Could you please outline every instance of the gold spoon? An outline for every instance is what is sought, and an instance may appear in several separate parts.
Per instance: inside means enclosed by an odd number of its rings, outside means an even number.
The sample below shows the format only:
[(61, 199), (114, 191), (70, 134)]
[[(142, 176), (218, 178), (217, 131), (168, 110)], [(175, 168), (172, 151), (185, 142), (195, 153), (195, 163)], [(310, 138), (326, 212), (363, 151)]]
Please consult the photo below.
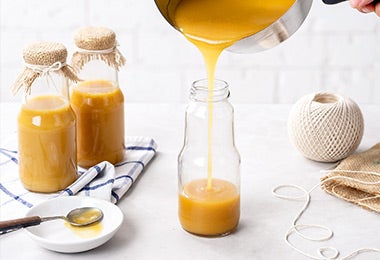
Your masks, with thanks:
[(65, 216), (55, 216), (47, 217), (33, 216), (22, 218), (4, 221), (0, 221), (0, 234), (2, 234), (22, 228), (32, 226), (38, 225), (43, 222), (58, 219), (62, 219), (66, 221), (72, 225), (79, 227), (89, 225), (100, 221), (103, 217), (103, 212), (99, 208), (93, 207), (83, 207), (81, 208), (77, 208), (72, 210)]

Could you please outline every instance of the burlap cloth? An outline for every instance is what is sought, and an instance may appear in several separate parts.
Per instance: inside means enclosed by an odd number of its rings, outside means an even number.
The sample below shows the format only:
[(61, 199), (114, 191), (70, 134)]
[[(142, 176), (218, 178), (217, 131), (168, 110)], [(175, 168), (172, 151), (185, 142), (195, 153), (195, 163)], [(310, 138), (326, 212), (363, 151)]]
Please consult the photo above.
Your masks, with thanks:
[(80, 71), (84, 65), (88, 62), (92, 60), (100, 60), (104, 61), (107, 65), (116, 69), (117, 70), (125, 64), (125, 59), (117, 47), (116, 35), (115, 32), (108, 28), (102, 27), (84, 27), (76, 30), (74, 37), (74, 41), (78, 49), (72, 56), (71, 64), (76, 71)]
[(363, 152), (354, 154), (341, 161), (337, 167), (329, 172), (328, 174), (321, 178), (321, 185), (322, 189), (331, 194), (342, 199), (356, 204), (364, 208), (380, 213), (380, 142), (368, 150)]
[(39, 42), (28, 45), (23, 51), (23, 58), (25, 63), (25, 67), (19, 75), (11, 88), (14, 95), (21, 89), (24, 89), (26, 95), (30, 93), (33, 82), (39, 77), (48, 76), (49, 73), (57, 73), (69, 80), (75, 82), (79, 81), (79, 79), (73, 69), (73, 68), (66, 64), (67, 50), (63, 44), (54, 42)]

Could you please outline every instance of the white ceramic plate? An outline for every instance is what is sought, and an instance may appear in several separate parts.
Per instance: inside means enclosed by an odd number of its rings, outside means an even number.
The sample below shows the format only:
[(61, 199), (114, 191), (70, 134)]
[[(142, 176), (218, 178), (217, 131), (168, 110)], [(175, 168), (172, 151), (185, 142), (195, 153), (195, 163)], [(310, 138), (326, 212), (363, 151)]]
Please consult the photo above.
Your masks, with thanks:
[(31, 216), (37, 215), (42, 217), (46, 216), (65, 215), (72, 209), (80, 207), (99, 207), (103, 212), (104, 216), (101, 222), (93, 226), (78, 228), (74, 228), (63, 220), (60, 219), (44, 222), (37, 226), (29, 227), (24, 230), (41, 246), (50, 250), (65, 253), (73, 253), (85, 251), (92, 249), (101, 245), (108, 241), (115, 234), (122, 224), (123, 218), (123, 214), (117, 206), (109, 202), (88, 197), (72, 196), (67, 197), (62, 197), (49, 200), (35, 206), (28, 211), (26, 215)]

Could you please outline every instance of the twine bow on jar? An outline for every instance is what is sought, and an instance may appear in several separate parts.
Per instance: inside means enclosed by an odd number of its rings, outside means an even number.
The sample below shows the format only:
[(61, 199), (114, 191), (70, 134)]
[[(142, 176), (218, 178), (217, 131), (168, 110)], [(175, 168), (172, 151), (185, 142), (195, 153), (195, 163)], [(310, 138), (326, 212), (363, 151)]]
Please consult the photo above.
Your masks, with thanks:
[(125, 59), (118, 49), (117, 47), (116, 34), (111, 30), (107, 28), (101, 27), (85, 27), (80, 29), (75, 33), (74, 40), (77, 47), (77, 51), (73, 55), (71, 63), (73, 67), (76, 71), (80, 71), (84, 65), (88, 62), (92, 60), (101, 60), (105, 62), (109, 66), (114, 68), (118, 71), (120, 67), (125, 64)]
[(24, 89), (25, 93), (30, 95), (32, 83), (39, 77), (47, 77), (47, 81), (51, 72), (59, 73), (69, 80), (75, 82), (79, 81), (79, 79), (71, 66), (66, 64), (67, 50), (63, 44), (51, 42), (37, 42), (39, 43), (34, 43), (26, 47), (23, 52), (24, 64), (25, 68), (19, 75), (11, 88), (13, 94), (15, 95), (20, 89)]
[(62, 67), (67, 65), (66, 63), (62, 63), (59, 61), (56, 62), (49, 66), (39, 65), (24, 63), (25, 67), (26, 67), (36, 72), (37, 72), (42, 76), (44, 76), (51, 72), (57, 71), (61, 69)]

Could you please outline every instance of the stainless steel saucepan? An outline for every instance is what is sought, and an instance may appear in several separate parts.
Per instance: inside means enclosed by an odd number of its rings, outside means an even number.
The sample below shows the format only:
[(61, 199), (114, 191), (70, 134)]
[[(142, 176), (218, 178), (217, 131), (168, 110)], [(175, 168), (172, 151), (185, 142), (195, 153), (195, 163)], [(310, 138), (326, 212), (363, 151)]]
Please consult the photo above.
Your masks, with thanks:
[[(295, 33), (302, 24), (307, 16), (310, 10), (312, 4), (312, 0), (296, 0), (294, 4), (289, 8), (287, 12), (280, 17), (280, 18), (264, 29), (252, 35), (240, 40), (228, 48), (229, 51), (239, 53), (250, 53), (262, 51), (273, 47), (286, 40), (294, 33)], [(176, 29), (175, 23), (169, 15), (169, 13), (173, 13), (173, 11), (181, 0), (155, 0), (157, 6), (164, 18)]]

